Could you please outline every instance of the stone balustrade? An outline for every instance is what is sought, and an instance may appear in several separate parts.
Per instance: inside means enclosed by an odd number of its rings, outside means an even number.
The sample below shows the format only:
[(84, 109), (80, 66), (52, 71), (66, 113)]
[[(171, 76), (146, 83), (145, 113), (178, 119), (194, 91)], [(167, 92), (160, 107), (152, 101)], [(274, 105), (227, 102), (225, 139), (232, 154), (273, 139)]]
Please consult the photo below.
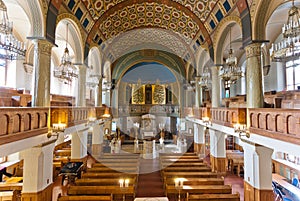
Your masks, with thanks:
[(0, 145), (16, 141), (27, 138), (36, 136), (48, 132), (47, 122), (49, 110), (48, 108), (42, 108), (34, 107), (26, 108), (20, 107), (16, 108), (10, 107), (0, 108), (0, 120), (1, 124), (0, 131)]
[(249, 129), (251, 133), (254, 133), (268, 137), (278, 139), (284, 141), (300, 144), (300, 114), (299, 110), (295, 109), (281, 109), (257, 108), (249, 109), (250, 125)]

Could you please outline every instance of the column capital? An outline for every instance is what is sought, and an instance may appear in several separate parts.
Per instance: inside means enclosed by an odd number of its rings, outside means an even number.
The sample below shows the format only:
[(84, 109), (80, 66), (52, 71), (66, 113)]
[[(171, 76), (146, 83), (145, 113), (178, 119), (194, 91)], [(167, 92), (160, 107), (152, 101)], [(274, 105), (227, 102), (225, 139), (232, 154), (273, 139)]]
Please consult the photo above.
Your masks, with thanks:
[(48, 40), (44, 38), (41, 38), (31, 37), (27, 39), (31, 39), (33, 42), (35, 50), (37, 50), (43, 54), (51, 55), (51, 51), (54, 46), (58, 46), (54, 44)]
[(246, 54), (246, 58), (261, 56), (261, 47), (262, 43), (260, 42), (255, 42), (257, 43), (252, 43), (246, 46), (245, 48)]

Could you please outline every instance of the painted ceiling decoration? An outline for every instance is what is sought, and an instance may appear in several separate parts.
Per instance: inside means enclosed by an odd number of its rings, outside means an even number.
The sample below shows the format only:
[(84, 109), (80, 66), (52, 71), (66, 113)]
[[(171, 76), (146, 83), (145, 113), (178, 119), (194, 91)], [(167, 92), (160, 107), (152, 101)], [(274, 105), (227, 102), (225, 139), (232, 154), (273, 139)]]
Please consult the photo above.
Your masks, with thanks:
[[(195, 52), (201, 46), (205, 48), (211, 48), (212, 44), (211, 37), (218, 24), (235, 6), (235, 0), (80, 0), (51, 0), (51, 4), (58, 10), (47, 14), (51, 16), (47, 19), (49, 23), (55, 21), (55, 17), (59, 12), (61, 4), (72, 13), (79, 21), (87, 34), (87, 44), (91, 47), (98, 45), (105, 49), (105, 41), (113, 40), (118, 36), (130, 31), (138, 29), (152, 28), (169, 30), (180, 36), (190, 49)], [(47, 27), (47, 34), (49, 38), (55, 33), (51, 30), (56, 28)], [(191, 57), (191, 52), (186, 52), (184, 59), (189, 60)], [(114, 58), (115, 53), (109, 52), (109, 59)], [(172, 52), (177, 53), (180, 49)]]
[[(185, 55), (189, 50), (188, 46), (185, 44), (184, 40), (177, 35), (170, 31), (165, 29), (146, 28), (144, 29), (136, 29), (132, 30), (120, 35), (115, 39), (114, 39), (112, 43), (106, 46), (110, 48), (109, 53), (110, 51), (114, 58), (118, 58), (127, 53), (142, 49), (156, 49), (172, 53), (184, 58)], [(133, 41), (132, 36), (135, 36)]]

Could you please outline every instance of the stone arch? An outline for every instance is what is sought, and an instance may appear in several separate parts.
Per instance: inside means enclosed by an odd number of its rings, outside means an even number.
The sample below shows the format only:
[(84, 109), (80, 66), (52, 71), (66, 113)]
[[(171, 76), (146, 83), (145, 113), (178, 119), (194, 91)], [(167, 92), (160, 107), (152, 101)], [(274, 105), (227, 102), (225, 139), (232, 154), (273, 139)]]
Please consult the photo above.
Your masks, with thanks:
[(228, 25), (235, 23), (238, 24), (242, 31), (242, 26), (241, 21), (239, 17), (234, 15), (232, 15), (224, 18), (220, 23), (216, 30), (216, 32), (214, 38), (214, 61), (215, 64), (222, 64), (223, 62), (223, 52), (224, 42), (226, 38), (228, 31), (229, 33)]
[(63, 21), (67, 21), (70, 23), (69, 28), (69, 39), (70, 39), (70, 35), (73, 40), (71, 44), (70, 40), (69, 40), (69, 44), (74, 47), (75, 58), (75, 62), (78, 63), (82, 63), (84, 60), (84, 55), (82, 54), (84, 51), (84, 45), (85, 38), (84, 38), (86, 34), (84, 34), (84, 30), (83, 30), (79, 21), (76, 17), (72, 15), (67, 13), (63, 13), (57, 17), (56, 26), (56, 28), (58, 24)]
[(284, 3), (284, 1), (282, 0), (272, 0), (272, 4), (268, 1), (264, 1), (254, 0), (252, 4), (250, 12), (252, 20), (252, 28), (253, 26), (252, 33), (252, 39), (255, 40), (262, 40), (262, 41), (266, 39), (265, 27), (268, 21), (272, 14), (280, 5)]

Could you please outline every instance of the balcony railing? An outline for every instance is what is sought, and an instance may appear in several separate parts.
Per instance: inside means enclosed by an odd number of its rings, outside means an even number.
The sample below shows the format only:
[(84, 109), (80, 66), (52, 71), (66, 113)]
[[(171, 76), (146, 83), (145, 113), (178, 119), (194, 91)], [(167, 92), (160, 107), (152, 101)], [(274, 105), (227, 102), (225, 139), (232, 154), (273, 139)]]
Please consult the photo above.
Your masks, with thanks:
[(230, 127), (234, 127), (232, 126), (237, 123), (244, 124), (246, 123), (246, 108), (211, 108), (210, 110), (211, 114), (211, 118), (212, 122), (217, 124), (226, 126)]
[(51, 107), (51, 125), (56, 124), (65, 124), (67, 128), (68, 127), (69, 127), (80, 124), (85, 123), (88, 121), (89, 117), (94, 116), (95, 116), (96, 112), (95, 113), (95, 108), (89, 107)]
[(258, 108), (249, 109), (250, 123), (250, 129), (249, 127), (250, 132), (284, 141), (300, 144), (300, 114), (299, 110), (293, 109), (280, 109)]
[(36, 136), (48, 132), (47, 123), (49, 108), (23, 108), (17, 107), (19, 108), (0, 108), (0, 120), (1, 124), (0, 131), (0, 145), (16, 141), (27, 138)]

